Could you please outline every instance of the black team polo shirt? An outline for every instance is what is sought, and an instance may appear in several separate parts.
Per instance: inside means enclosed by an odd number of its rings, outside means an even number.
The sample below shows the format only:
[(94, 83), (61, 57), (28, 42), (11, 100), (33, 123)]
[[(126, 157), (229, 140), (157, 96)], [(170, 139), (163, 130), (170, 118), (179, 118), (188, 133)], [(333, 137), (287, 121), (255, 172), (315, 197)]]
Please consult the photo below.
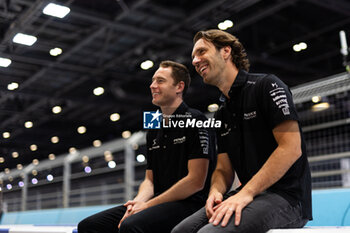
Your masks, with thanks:
[[(209, 191), (211, 175), (215, 167), (216, 158), (215, 139), (215, 130), (208, 128), (181, 128), (179, 127), (165, 128), (153, 129), (148, 131), (147, 136), (147, 168), (153, 171), (154, 192), (156, 196), (164, 192), (188, 174), (188, 161), (191, 159), (204, 158), (209, 160), (209, 169), (204, 189), (194, 194), (187, 199), (201, 202), (205, 202)], [(182, 103), (173, 114), (174, 118), (171, 118), (172, 121), (181, 120), (185, 120), (188, 118), (193, 118), (201, 120), (207, 120), (204, 114), (197, 110), (190, 108), (183, 102)]]
[[(298, 121), (297, 113), (292, 99), (292, 95), (288, 87), (279, 79), (275, 76), (270, 74), (253, 74), (240, 70), (229, 92), (230, 99), (226, 99), (222, 94), (223, 103), (214, 117), (222, 122), (222, 127), (217, 131), (218, 153), (228, 153), (232, 166), (236, 172), (243, 186), (257, 173), (278, 145), (274, 138), (272, 130), (283, 121), (290, 120)], [(309, 167), (307, 159), (305, 143), (301, 131), (299, 123), (302, 143), (302, 155), (292, 166), (283, 177), (267, 190), (279, 194), (293, 205), (301, 204), (303, 213), (303, 218), (308, 219), (312, 219), (311, 199), (311, 179)]]

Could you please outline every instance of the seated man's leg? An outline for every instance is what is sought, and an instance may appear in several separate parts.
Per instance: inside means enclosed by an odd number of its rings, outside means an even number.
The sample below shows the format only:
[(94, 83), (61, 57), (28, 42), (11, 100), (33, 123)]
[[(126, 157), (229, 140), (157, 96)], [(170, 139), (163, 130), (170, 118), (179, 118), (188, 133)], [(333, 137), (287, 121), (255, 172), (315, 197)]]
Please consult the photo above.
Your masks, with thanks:
[(118, 206), (98, 213), (88, 217), (81, 221), (78, 225), (78, 232), (81, 233), (118, 233), (118, 226), (120, 219), (124, 216), (126, 209), (126, 207), (122, 206)]
[(175, 226), (171, 232), (172, 233), (195, 233), (201, 228), (208, 223), (208, 219), (206, 213), (205, 207), (204, 207), (199, 210), (182, 221), (177, 225)]
[(270, 192), (266, 192), (255, 197), (253, 202), (243, 209), (241, 217), (241, 221), (239, 226), (234, 226), (234, 216), (231, 217), (226, 227), (222, 227), (220, 224), (216, 226), (210, 223), (207, 224), (198, 231), (198, 233), (264, 233), (271, 229), (278, 228), (299, 228), (304, 226), (307, 221), (302, 219), (301, 206), (298, 205), (293, 207), (283, 198), (279, 195)]
[(173, 227), (175, 226), (185, 218), (193, 213), (199, 209), (202, 205), (202, 203), (196, 203), (188, 201), (178, 201), (174, 202), (165, 203), (155, 206), (149, 208), (145, 210), (135, 214), (125, 219), (121, 225), (120, 229), (120, 233), (170, 233)]

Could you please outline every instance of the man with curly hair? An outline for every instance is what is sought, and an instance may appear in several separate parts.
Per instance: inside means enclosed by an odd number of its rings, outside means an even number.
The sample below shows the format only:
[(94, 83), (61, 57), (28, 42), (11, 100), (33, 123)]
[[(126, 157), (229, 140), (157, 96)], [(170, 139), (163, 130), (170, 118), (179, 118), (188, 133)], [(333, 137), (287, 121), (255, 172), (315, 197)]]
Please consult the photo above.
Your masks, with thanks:
[[(217, 165), (212, 177), (210, 192), (205, 207), (184, 220), (173, 229), (172, 233), (227, 233), (262, 233), (274, 228), (301, 228), (312, 218), (311, 205), (311, 178), (306, 153), (305, 144), (290, 90), (282, 81), (272, 74), (257, 74), (249, 73), (249, 61), (243, 46), (236, 37), (226, 32), (218, 30), (199, 31), (194, 38), (194, 45), (192, 53), (192, 62), (196, 70), (202, 77), (205, 83), (218, 87), (222, 93), (222, 105), (216, 113), (215, 118), (222, 121), (222, 126), (217, 132), (218, 154)], [(242, 185), (229, 193), (229, 191), (236, 172)]]

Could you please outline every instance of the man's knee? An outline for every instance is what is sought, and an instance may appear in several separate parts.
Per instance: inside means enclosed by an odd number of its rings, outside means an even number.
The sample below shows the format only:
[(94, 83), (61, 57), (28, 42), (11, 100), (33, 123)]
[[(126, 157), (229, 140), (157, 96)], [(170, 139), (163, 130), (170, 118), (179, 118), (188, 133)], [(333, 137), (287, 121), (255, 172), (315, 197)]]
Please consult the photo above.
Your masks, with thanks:
[(121, 225), (119, 231), (119, 233), (139, 233), (143, 231), (140, 228), (139, 224), (135, 218), (133, 217), (135, 216), (131, 216), (127, 218), (121, 223)]
[(78, 228), (78, 232), (81, 233), (85, 233), (92, 232), (94, 227), (95, 227), (95, 225), (93, 221), (89, 218), (85, 218), (84, 220), (80, 221), (77, 228)]
[(186, 224), (182, 224), (181, 223), (177, 224), (172, 230), (171, 233), (187, 233), (188, 231), (188, 227), (187, 229)]

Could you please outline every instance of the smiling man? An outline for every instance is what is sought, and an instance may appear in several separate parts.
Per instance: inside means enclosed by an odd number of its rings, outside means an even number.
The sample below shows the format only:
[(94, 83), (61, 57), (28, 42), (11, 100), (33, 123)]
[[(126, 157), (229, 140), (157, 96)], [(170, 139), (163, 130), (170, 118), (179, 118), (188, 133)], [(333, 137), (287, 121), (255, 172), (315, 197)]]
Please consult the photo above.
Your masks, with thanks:
[[(147, 133), (147, 165), (145, 178), (139, 188), (137, 196), (123, 205), (107, 210), (84, 219), (78, 226), (78, 233), (165, 233), (170, 232), (172, 228), (182, 220), (196, 211), (204, 204), (209, 190), (210, 178), (215, 166), (215, 134), (212, 129), (200, 128), (170, 127), (151, 130)], [(189, 118), (205, 122), (206, 118), (200, 111), (188, 107), (183, 101), (183, 96), (186, 92), (190, 83), (190, 74), (184, 65), (171, 61), (163, 61), (153, 76), (150, 87), (152, 95), (152, 103), (160, 107), (166, 126), (171, 116), (171, 121), (183, 120)], [(153, 117), (159, 117), (155, 113)]]
[[(210, 192), (205, 207), (183, 221), (175, 227), (172, 233), (262, 233), (274, 228), (294, 228), (303, 227), (312, 216), (311, 209), (311, 180), (304, 142), (290, 90), (282, 81), (272, 74), (257, 74), (249, 73), (249, 62), (243, 46), (235, 36), (220, 30), (199, 31), (194, 38), (194, 45), (192, 53), (192, 62), (196, 70), (202, 77), (204, 82), (218, 87), (222, 93), (222, 105), (214, 117), (222, 121), (222, 127), (217, 131), (218, 151), (218, 158), (217, 165), (212, 177)], [(242, 185), (238, 189), (229, 192), (236, 171)]]

